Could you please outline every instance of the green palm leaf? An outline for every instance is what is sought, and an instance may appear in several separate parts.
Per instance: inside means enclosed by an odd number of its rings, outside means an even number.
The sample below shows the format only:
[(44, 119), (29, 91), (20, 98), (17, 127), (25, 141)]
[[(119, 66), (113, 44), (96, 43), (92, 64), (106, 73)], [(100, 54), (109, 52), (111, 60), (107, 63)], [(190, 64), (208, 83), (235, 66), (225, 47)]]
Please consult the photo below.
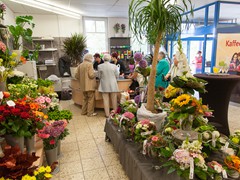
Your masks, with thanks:
[(183, 17), (185, 17), (187, 23), (188, 19), (187, 15), (182, 16), (183, 13), (189, 9), (190, 9), (192, 15), (192, 7), (191, 0), (181, 0), (182, 6), (178, 5), (175, 0), (173, 4), (170, 3), (171, 0), (131, 0), (129, 8), (129, 26), (133, 33), (139, 41), (145, 36), (150, 44), (154, 44), (155, 46), (152, 65), (152, 70), (151, 72), (148, 86), (147, 109), (153, 112), (154, 110), (154, 90), (156, 71), (157, 58), (160, 44), (164, 42), (166, 35), (177, 35), (181, 34), (181, 26), (183, 21)]

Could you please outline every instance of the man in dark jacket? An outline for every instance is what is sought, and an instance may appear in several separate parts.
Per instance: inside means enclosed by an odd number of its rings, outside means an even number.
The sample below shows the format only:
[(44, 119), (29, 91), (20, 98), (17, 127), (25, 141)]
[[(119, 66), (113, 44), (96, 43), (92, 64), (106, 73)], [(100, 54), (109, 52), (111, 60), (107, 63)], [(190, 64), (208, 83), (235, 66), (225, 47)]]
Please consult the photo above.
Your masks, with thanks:
[(96, 70), (98, 70), (98, 65), (102, 64), (103, 63), (105, 62), (100, 58), (100, 54), (99, 53), (95, 53), (94, 58), (94, 62), (93, 66), (94, 70), (98, 71)]

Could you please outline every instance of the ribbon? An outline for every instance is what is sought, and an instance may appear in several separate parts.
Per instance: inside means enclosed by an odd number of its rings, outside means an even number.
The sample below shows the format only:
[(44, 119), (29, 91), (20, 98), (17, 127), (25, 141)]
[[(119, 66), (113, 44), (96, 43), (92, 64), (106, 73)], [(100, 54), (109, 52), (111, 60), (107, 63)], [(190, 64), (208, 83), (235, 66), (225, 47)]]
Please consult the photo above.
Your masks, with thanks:
[(149, 135), (153, 133), (152, 129), (151, 131), (142, 132), (141, 135), (142, 136)]
[(212, 146), (215, 147), (216, 147), (216, 136), (212, 134)]
[(223, 178), (226, 179), (228, 178), (225, 168), (224, 170), (223, 168), (222, 172)]

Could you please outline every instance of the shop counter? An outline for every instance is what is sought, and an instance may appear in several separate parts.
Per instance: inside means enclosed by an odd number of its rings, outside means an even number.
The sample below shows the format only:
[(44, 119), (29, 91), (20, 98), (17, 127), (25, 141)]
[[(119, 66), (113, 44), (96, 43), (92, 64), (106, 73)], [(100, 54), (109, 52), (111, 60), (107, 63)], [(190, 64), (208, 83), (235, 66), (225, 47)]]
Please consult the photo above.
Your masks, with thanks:
[[(79, 80), (73, 78), (71, 81), (72, 95), (72, 99), (76, 105), (82, 105), (83, 94), (81, 90), (80, 92), (80, 87)], [(127, 91), (132, 81), (131, 79), (119, 79), (117, 80), (119, 91), (120, 91), (118, 97), (119, 99), (120, 97), (120, 92)], [(98, 108), (104, 108), (103, 101), (101, 93), (96, 90), (95, 93), (95, 107)], [(97, 86), (99, 85), (99, 81), (97, 79)]]

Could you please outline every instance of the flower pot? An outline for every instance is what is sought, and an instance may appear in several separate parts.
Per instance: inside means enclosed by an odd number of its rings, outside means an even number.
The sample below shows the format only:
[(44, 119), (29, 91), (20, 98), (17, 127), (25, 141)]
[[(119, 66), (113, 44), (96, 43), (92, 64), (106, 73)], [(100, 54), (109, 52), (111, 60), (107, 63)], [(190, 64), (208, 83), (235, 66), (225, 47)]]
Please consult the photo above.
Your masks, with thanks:
[(31, 153), (36, 152), (35, 147), (35, 136), (33, 136), (29, 138), (25, 138), (25, 143), (28, 155), (29, 154), (33, 154)]
[(7, 144), (11, 146), (15, 146), (18, 145), (22, 153), (23, 151), (24, 153), (24, 137), (16, 137), (9, 134), (10, 135), (5, 135), (5, 139)]
[(0, 84), (0, 91), (6, 91), (6, 81), (1, 81)]
[(57, 158), (60, 158), (61, 156), (61, 140), (58, 141), (57, 152)]
[(54, 162), (57, 162), (57, 151), (58, 153), (57, 149), (59, 148), (56, 147), (54, 148), (49, 150), (45, 150), (45, 154), (47, 163), (50, 167)]

